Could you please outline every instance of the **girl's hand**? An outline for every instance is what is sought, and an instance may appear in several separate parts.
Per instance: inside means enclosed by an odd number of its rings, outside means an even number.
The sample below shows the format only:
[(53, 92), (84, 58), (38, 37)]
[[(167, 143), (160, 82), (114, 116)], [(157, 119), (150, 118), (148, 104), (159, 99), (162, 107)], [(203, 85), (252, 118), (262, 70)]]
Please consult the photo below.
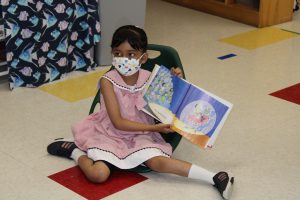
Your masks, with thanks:
[(175, 132), (170, 128), (171, 126), (170, 124), (166, 124), (160, 123), (158, 124), (156, 124), (155, 127), (155, 131), (162, 133), (166, 133)]
[(179, 76), (177, 77), (183, 78), (183, 73), (181, 69), (182, 68), (176, 67), (177, 68), (173, 67), (171, 69), (171, 73), (174, 75)]

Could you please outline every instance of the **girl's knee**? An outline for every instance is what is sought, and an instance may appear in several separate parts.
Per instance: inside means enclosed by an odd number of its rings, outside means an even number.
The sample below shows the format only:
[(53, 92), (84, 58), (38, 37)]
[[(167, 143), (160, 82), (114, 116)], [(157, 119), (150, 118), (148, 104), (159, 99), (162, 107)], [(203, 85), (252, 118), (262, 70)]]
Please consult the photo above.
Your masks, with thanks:
[(164, 166), (164, 158), (160, 156), (152, 158), (147, 161), (146, 160), (146, 164), (151, 170), (159, 172), (163, 172)]
[(109, 177), (110, 176), (110, 172), (109, 168), (105, 167), (104, 167), (100, 169), (99, 168), (95, 168), (92, 170), (87, 174), (87, 178), (92, 182), (97, 183), (102, 183), (106, 181)]

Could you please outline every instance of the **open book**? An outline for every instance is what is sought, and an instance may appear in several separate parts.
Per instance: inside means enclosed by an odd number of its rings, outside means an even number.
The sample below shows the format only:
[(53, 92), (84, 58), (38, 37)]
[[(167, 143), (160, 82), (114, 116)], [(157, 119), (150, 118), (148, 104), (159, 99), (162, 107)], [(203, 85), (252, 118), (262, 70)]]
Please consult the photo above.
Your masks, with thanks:
[(203, 148), (212, 147), (212, 146), (232, 107), (232, 104), (217, 96), (178, 77), (172, 75), (170, 70), (163, 66), (156, 65), (149, 79), (149, 81), (143, 92), (144, 99), (147, 103), (143, 110), (145, 112), (165, 124), (171, 124), (171, 128), (193, 143)]

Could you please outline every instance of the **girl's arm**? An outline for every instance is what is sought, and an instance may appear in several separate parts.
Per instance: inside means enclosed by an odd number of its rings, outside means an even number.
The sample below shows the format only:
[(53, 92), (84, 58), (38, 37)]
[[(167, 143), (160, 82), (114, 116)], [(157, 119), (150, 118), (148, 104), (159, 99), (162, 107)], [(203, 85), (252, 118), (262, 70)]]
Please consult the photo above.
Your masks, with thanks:
[(170, 128), (170, 124), (158, 124), (154, 125), (150, 124), (146, 124), (132, 121), (122, 118), (120, 111), (119, 104), (116, 96), (113, 89), (113, 85), (111, 82), (104, 78), (103, 77), (100, 81), (101, 88), (101, 92), (103, 96), (108, 115), (111, 121), (115, 128), (124, 131), (149, 131), (166, 133), (173, 132)]

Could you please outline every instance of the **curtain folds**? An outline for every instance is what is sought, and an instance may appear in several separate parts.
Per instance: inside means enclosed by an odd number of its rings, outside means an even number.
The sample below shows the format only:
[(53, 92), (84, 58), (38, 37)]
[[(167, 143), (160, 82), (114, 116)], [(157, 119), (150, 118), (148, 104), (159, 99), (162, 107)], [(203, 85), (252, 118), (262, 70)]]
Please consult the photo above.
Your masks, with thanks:
[(89, 71), (96, 67), (96, 65), (92, 57), (93, 46), (100, 40), (100, 25), (98, 11), (98, 0), (1, 0), (6, 30), (6, 56), (9, 69), (10, 83), (10, 88), (21, 87), (37, 87), (45, 83), (63, 78), (66, 74), (74, 70)]

